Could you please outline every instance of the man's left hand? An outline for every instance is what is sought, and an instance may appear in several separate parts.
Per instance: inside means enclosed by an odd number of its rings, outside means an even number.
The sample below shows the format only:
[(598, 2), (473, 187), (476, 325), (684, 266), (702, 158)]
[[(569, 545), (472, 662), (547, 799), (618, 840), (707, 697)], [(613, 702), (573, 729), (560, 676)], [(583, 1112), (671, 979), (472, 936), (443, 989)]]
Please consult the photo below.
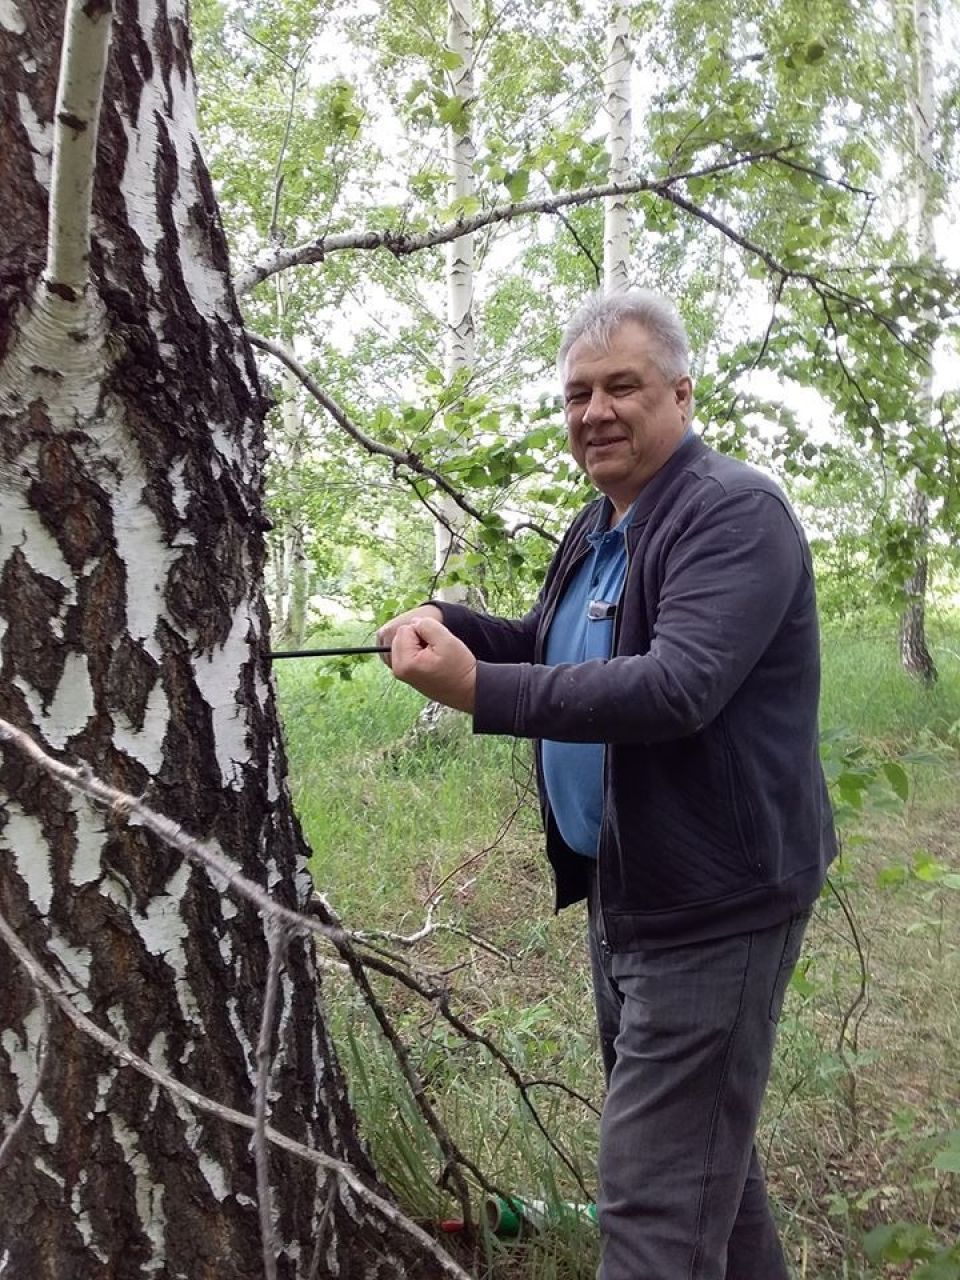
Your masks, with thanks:
[(421, 617), (396, 630), (392, 643), (390, 663), (394, 675), (432, 700), (461, 711), (472, 713), (474, 709), (476, 677), (476, 660), (470, 650), (441, 623), (430, 617)]

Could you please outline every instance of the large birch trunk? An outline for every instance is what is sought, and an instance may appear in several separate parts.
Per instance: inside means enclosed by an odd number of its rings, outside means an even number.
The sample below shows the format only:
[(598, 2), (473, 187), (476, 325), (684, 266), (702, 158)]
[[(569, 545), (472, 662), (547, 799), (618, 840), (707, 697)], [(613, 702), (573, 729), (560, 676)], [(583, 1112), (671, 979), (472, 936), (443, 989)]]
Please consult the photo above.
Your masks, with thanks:
[[(934, 146), (935, 106), (933, 62), (932, 0), (914, 0), (914, 21), (916, 86), (912, 101), (914, 132), (914, 190), (916, 206), (916, 253), (921, 262), (932, 263), (936, 255), (934, 228), (935, 204), (934, 181), (936, 159)], [(927, 496), (914, 482), (907, 509), (907, 518), (915, 533), (917, 554), (913, 569), (904, 586), (906, 601), (900, 622), (900, 660), (905, 670), (929, 683), (936, 681), (937, 671), (926, 642), (925, 611), (928, 571), (928, 552), (929, 503)], [(929, 365), (918, 390), (921, 416), (929, 423), (933, 410), (933, 370)], [(933, 346), (931, 342), (928, 354), (932, 358)]]
[[(215, 198), (197, 143), (187, 20), (184, 1), (121, 0), (116, 7), (94, 182), (90, 285), (83, 236), (83, 166), (52, 158), (63, 8), (52, 0), (3, 0), (0, 15), (3, 144), (0, 197), (0, 713), (53, 753), (79, 761), (228, 854), (279, 900), (295, 908), (309, 891), (304, 845), (291, 808), (268, 660), (263, 582), (263, 399), (237, 310)], [(154, 1065), (228, 1106), (250, 1114), (268, 949), (260, 916), (138, 826), (90, 808), (11, 752), (0, 761), (0, 912), (91, 1018)], [(194, 1280), (265, 1275), (249, 1134), (203, 1115), (108, 1057), (54, 1009), (42, 1089), (0, 1174), (0, 1273), (15, 1280), (91, 1280), (120, 1276)], [(280, 1277), (434, 1275), (415, 1250), (337, 1180), (319, 1190), (311, 1168), (276, 1150), (270, 1158)], [(283, 975), (270, 1096), (272, 1123), (291, 1137), (346, 1159), (373, 1182), (318, 1003), (310, 949), (295, 940)], [(36, 994), (10, 953), (0, 945), (0, 1139), (32, 1091), (41, 1021)], [(59, 106), (64, 155), (97, 124)], [(111, 15), (109, 0), (73, 6), (82, 36)], [(77, 100), (95, 99), (81, 52), (72, 71)], [(48, 202), (56, 234), (46, 255)], [(59, 174), (59, 198), (49, 201), (52, 170)]]

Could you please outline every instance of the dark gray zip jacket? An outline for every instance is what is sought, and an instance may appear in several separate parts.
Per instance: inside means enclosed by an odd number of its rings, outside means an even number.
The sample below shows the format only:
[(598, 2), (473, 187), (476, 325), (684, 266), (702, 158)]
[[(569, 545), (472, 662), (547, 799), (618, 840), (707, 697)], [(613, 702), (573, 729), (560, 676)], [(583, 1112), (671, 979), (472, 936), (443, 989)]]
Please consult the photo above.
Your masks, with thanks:
[[(614, 627), (613, 658), (576, 664), (542, 665), (546, 633), (570, 571), (588, 551), (586, 539), (607, 499), (591, 502), (573, 522), (551, 564), (535, 607), (519, 621), (484, 616), (458, 605), (439, 602), (445, 623), (478, 657), (474, 730), (481, 733), (606, 743), (604, 813), (597, 870), (604, 939), (615, 952), (694, 942), (772, 926), (815, 902), (836, 849), (831, 811), (818, 753), (819, 639), (810, 549), (787, 500), (772, 479), (689, 438), (643, 488), (628, 534), (628, 568)], [(565, 845), (547, 802), (538, 752), (538, 777), (549, 857), (555, 873), (558, 909), (586, 896), (592, 863)]]

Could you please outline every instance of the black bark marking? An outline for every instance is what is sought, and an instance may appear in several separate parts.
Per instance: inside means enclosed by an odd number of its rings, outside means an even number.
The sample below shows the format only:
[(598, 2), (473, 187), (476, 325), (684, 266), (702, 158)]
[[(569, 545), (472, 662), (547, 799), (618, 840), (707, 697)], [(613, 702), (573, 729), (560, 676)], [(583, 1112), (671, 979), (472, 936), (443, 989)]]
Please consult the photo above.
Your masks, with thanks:
[(211, 178), (200, 151), (198, 141), (193, 141), (193, 175), (200, 198), (191, 211), (191, 215), (207, 248), (209, 262), (227, 281), (232, 293), (232, 284), (227, 243)]
[(89, 478), (70, 443), (62, 437), (52, 437), (41, 446), (34, 480), (28, 485), (27, 496), (30, 504), (54, 538), (70, 567), (78, 572), (91, 557), (99, 555), (108, 545), (111, 527), (109, 501), (101, 487)]
[(176, 58), (172, 25), (169, 19), (166, 0), (158, 0), (157, 11), (153, 36), (153, 51), (166, 92), (165, 109), (169, 115), (172, 111), (172, 100), (171, 81)]
[(107, 669), (115, 642), (124, 634), (126, 618), (125, 588), (127, 569), (115, 551), (107, 548), (87, 574), (78, 582), (76, 609), (70, 619), (71, 632), (75, 632), (77, 647), (88, 655), (89, 667), (94, 684), (97, 689)]
[(111, 710), (122, 711), (136, 732), (143, 728), (145, 713), (149, 697), (160, 674), (159, 664), (143, 648), (140, 644), (124, 633), (115, 647), (110, 658), (105, 687), (108, 705)]
[[(44, 285), (49, 292), (69, 302), (75, 302), (79, 296), (76, 290), (69, 286), (63, 283), (55, 281), (45, 280)], [(34, 371), (41, 371), (37, 366)]]
[(18, 547), (8, 559), (0, 577), (0, 608), (8, 623), (3, 642), (4, 672), (20, 674), (39, 692), (44, 708), (49, 706), (61, 679), (66, 657), (66, 646), (53, 632), (51, 621), (59, 616), (68, 590), (54, 579), (34, 569)]
[(86, 131), (88, 127), (88, 123), (72, 113), (61, 111), (57, 116), (57, 120), (62, 124), (74, 131), (75, 137), (79, 136)]
[[(140, 828), (122, 826), (109, 820), (112, 829), (105, 845), (102, 858), (104, 868), (112, 871), (119, 881), (129, 889), (133, 902), (134, 914), (143, 915), (156, 895), (163, 893), (181, 860), (179, 855), (149, 833)], [(137, 974), (145, 968), (154, 979), (167, 967), (161, 960), (144, 952), (131, 971)], [(114, 905), (116, 918), (112, 927), (118, 935), (128, 935), (132, 928), (130, 920)], [(122, 987), (122, 976), (118, 973), (116, 979), (117, 991)], [(117, 964), (124, 959), (118, 952)]]
[[(0, 261), (0, 363), (4, 358), (17, 329), (17, 322), (24, 300), (31, 292), (34, 280), (39, 276), (44, 262), (34, 254), (27, 252), (25, 245), (14, 246), (12, 258)], [(11, 445), (4, 431), (0, 436), (0, 448), (9, 458)], [(0, 124), (0, 154), (5, 154), (3, 147), (3, 128)], [(3, 238), (4, 230), (0, 221), (0, 244)], [(0, 201), (3, 194), (3, 184), (0, 180)]]
[[(111, 64), (105, 91), (105, 101), (122, 102), (122, 114), (131, 122), (137, 122), (144, 83), (153, 76), (153, 60), (142, 33), (137, 0), (120, 0), (115, 19), (117, 27), (111, 50)], [(119, 38), (121, 30), (125, 38)]]

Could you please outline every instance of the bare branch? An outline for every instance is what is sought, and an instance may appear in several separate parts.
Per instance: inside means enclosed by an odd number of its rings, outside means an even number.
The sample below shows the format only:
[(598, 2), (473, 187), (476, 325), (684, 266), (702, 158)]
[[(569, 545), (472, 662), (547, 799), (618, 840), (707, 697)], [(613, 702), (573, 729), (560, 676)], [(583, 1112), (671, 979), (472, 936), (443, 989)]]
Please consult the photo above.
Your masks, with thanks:
[(337, 1181), (335, 1176), (318, 1171), (317, 1197), (326, 1188), (323, 1207), (315, 1232), (314, 1247), (306, 1280), (318, 1280), (326, 1239), (327, 1230), (336, 1196)]
[(574, 224), (564, 213), (558, 212), (557, 216), (569, 233), (580, 250), (590, 263), (595, 275), (596, 283), (598, 290), (603, 284), (603, 269), (590, 248), (579, 234)]
[(49, 1060), (49, 1007), (47, 997), (42, 988), (34, 980), (33, 984), (41, 1010), (41, 1025), (37, 1048), (37, 1065), (36, 1076), (30, 1092), (13, 1124), (0, 1145), (0, 1171), (9, 1159), (23, 1130), (42, 1087)]
[(310, 933), (335, 942), (340, 938), (341, 932), (314, 919), (304, 916), (277, 902), (258, 884), (244, 876), (236, 863), (208, 845), (189, 836), (172, 820), (158, 813), (137, 798), (103, 782), (88, 769), (69, 766), (48, 755), (24, 732), (0, 718), (0, 742), (7, 742), (28, 757), (63, 786), (86, 795), (111, 810), (118, 820), (128, 820), (132, 816), (167, 844), (224, 881), (226, 888), (233, 889), (258, 908), (265, 917), (274, 919), (299, 933)]
[[(456, 1145), (428, 1098), (425, 1084), (413, 1064), (404, 1044), (373, 990), (364, 968), (363, 960), (349, 943), (337, 942), (337, 948), (351, 972), (354, 982), (371, 1011), (400, 1068), (416, 1105), (444, 1156), (445, 1164), (441, 1177), (441, 1184), (449, 1178), (453, 1183), (466, 1225), (473, 1223), (469, 1191), (460, 1166), (468, 1169), (477, 1179), (483, 1189), (494, 1195), (503, 1194)], [(316, 907), (329, 916), (329, 923), (342, 926), (327, 904)]]
[(311, 43), (308, 41), (295, 65), (291, 69), (290, 101), (283, 135), (275, 167), (273, 196), (270, 223), (268, 235), (272, 243), (280, 240), (279, 219), (279, 211), (284, 179), (283, 165), (292, 127), (299, 87), (299, 76), (311, 49)]
[[(592, 1199), (591, 1195), (576, 1164), (551, 1135), (528, 1093), (532, 1084), (525, 1079), (510, 1060), (491, 1039), (476, 1030), (449, 1008), (449, 994), (445, 987), (430, 987), (416, 977), (379, 956), (364, 954), (359, 956), (365, 968), (371, 968), (390, 977), (435, 1006), (444, 1020), (458, 1032), (464, 1040), (482, 1046), (499, 1064), (517, 1088), (530, 1115), (548, 1145), (572, 1175), (585, 1198)], [(537, 1079), (536, 1084), (545, 1085), (546, 1081)]]
[(44, 279), (48, 289), (73, 302), (83, 294), (89, 278), (89, 258), (91, 242), (91, 211), (100, 111), (109, 50), (113, 12), (111, 0), (93, 4), (80, 0), (68, 0), (55, 111), (47, 253)]
[[(342, 927), (297, 913), (272, 899), (259, 885), (243, 876), (236, 864), (208, 846), (186, 835), (177, 825), (136, 798), (101, 781), (88, 769), (68, 766), (50, 757), (24, 732), (0, 718), (0, 741), (12, 745), (65, 787), (80, 792), (107, 806), (120, 821), (135, 815), (139, 824), (225, 882), (226, 886), (257, 906), (266, 919), (297, 934), (313, 934), (335, 945), (355, 978), (358, 964), (391, 977), (439, 1008), (444, 1019), (466, 1040), (483, 1046), (502, 1067), (519, 1091), (532, 1118), (553, 1151), (572, 1174), (584, 1195), (590, 1196), (578, 1168), (551, 1135), (528, 1094), (530, 1086), (502, 1050), (449, 1009), (449, 994), (445, 987), (428, 987), (388, 957), (371, 954), (369, 942), (362, 953), (355, 951), (351, 937)], [(54, 979), (47, 974), (0, 916), (0, 937), (7, 941), (36, 983), (44, 987), (74, 1023), (121, 1060), (199, 1108), (256, 1132), (257, 1120), (204, 1097), (146, 1063), (80, 1013)], [(341, 1162), (305, 1147), (264, 1125), (266, 1140), (345, 1176)], [(484, 1187), (490, 1185), (481, 1171), (451, 1144), (453, 1161), (470, 1170)], [(423, 1086), (413, 1092), (419, 1104)], [(457, 1270), (449, 1273), (465, 1278), (466, 1273)], [(389, 1041), (388, 1024), (380, 1023)], [(350, 1186), (358, 1178), (351, 1170)], [(369, 987), (364, 974), (364, 995)], [(401, 1217), (390, 1219), (404, 1225)], [(324, 914), (331, 914), (324, 903)]]
[(324, 235), (302, 245), (285, 248), (273, 247), (235, 276), (235, 288), (240, 295), (275, 273), (295, 266), (321, 262), (332, 253), (360, 249), (369, 250), (386, 249), (398, 258), (449, 242), (488, 226), (531, 215), (556, 214), (561, 210), (594, 202), (606, 197), (650, 192), (661, 195), (672, 186), (689, 178), (707, 176), (779, 156), (785, 148), (780, 147), (760, 152), (740, 154), (689, 173), (673, 174), (660, 178), (641, 177), (627, 182), (602, 184), (546, 197), (536, 197), (491, 208), (475, 215), (417, 233), (409, 233), (389, 229)]
[[(137, 1055), (124, 1044), (101, 1028), (78, 1009), (62, 987), (35, 958), (4, 917), (0, 913), (0, 936), (37, 986), (41, 987), (75, 1027), (118, 1060), (195, 1109), (252, 1132), (257, 1128), (254, 1117), (226, 1106), (191, 1088)], [(468, 1274), (417, 1225), (400, 1210), (367, 1186), (355, 1169), (346, 1162), (298, 1142), (267, 1125), (264, 1137), (279, 1149), (335, 1174), (354, 1194), (386, 1219), (409, 1235), (436, 1260), (441, 1272), (458, 1280), (471, 1280)]]
[(430, 480), (447, 494), (465, 512), (481, 523), (485, 517), (438, 472), (427, 466), (415, 452), (400, 450), (376, 440), (354, 424), (335, 401), (322, 389), (303, 364), (284, 345), (246, 329), (246, 336), (252, 344), (274, 356), (296, 375), (305, 387), (344, 432), (369, 453), (389, 458), (396, 467), (405, 468)]
[(272, 1065), (272, 1045), (276, 1022), (279, 986), (288, 935), (287, 931), (267, 919), (266, 924), (269, 949), (269, 961), (262, 1008), (256, 1060), (254, 1149), (265, 1280), (277, 1280), (277, 1266), (278, 1246), (274, 1224), (272, 1197), (269, 1176), (269, 1160), (266, 1142), (267, 1114), (267, 1097)]
[[(515, 961), (516, 957), (504, 951), (488, 940), (458, 925), (444, 921), (437, 922), (433, 918), (434, 912), (443, 899), (434, 895), (427, 905), (426, 921), (417, 931), (406, 935), (386, 930), (370, 929), (349, 931), (351, 938), (358, 943), (365, 944), (377, 940), (405, 948), (413, 948), (439, 932), (445, 932), (464, 939), (480, 949), (485, 951), (508, 963)], [(328, 906), (325, 899), (317, 895), (324, 906)]]

